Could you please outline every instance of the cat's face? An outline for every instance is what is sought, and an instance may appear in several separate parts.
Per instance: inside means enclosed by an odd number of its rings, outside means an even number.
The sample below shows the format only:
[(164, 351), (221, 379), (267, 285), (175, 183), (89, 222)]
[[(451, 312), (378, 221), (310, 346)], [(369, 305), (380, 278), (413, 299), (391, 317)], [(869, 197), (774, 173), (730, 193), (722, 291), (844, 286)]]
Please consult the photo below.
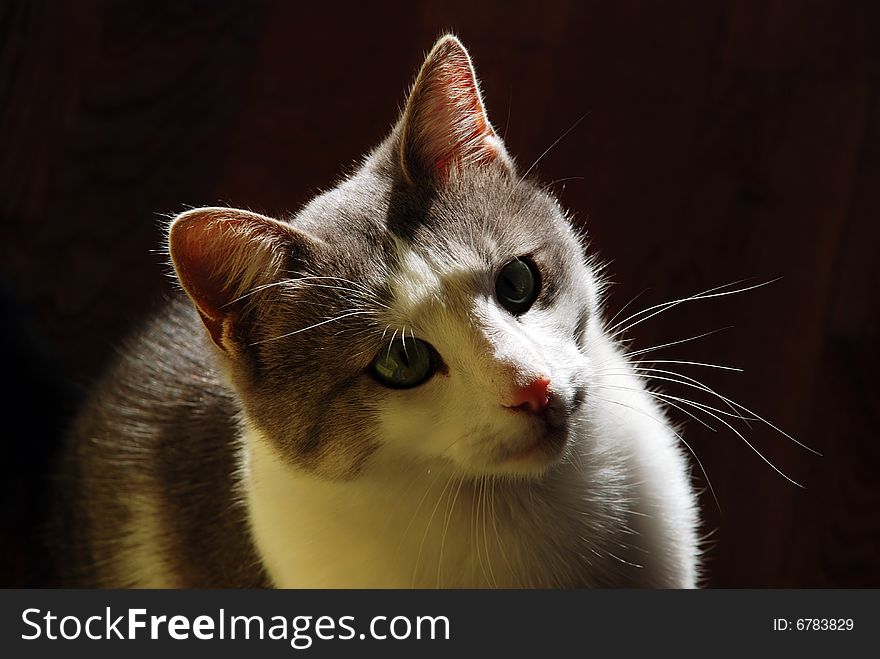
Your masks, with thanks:
[(232, 209), (200, 209), (183, 214), (172, 226), (170, 245), (177, 273), (224, 357), (248, 416), (291, 462), (335, 478), (354, 476), (378, 451), (393, 458), (442, 461), (467, 474), (539, 474), (565, 454), (579, 408), (589, 396), (586, 379), (591, 367), (586, 335), (596, 312), (596, 284), (576, 238), (554, 199), (519, 176), (486, 118), (468, 57), (458, 42), (445, 37), (429, 55), (396, 130), (345, 183), (319, 197), (287, 224)]
[(518, 190), (516, 178), (500, 173), (459, 180), (439, 191), (425, 218), (420, 218), (407, 240), (394, 240), (388, 265), (388, 308), (380, 318), (398, 333), (393, 343), (386, 339), (377, 346), (380, 367), (390, 360), (381, 352), (391, 346), (391, 365), (399, 365), (407, 336), (414, 356), (402, 355), (404, 363), (418, 360), (415, 339), (430, 345), (432, 374), (422, 383), (406, 389), (381, 388), (376, 391), (378, 432), (390, 450), (444, 458), (470, 473), (537, 473), (561, 457), (572, 429), (573, 412), (585, 400), (587, 364), (578, 342), (595, 304), (578, 244), (553, 201), (530, 188)]

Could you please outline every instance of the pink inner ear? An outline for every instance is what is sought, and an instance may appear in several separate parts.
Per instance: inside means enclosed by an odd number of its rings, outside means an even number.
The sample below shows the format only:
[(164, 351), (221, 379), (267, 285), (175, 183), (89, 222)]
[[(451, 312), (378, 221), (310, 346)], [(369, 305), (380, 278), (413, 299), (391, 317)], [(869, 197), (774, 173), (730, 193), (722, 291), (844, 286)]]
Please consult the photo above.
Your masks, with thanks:
[(236, 252), (243, 248), (244, 237), (241, 230), (244, 220), (229, 213), (205, 209), (184, 214), (174, 223), (170, 236), (171, 252), (175, 267), (182, 284), (203, 314), (216, 318), (222, 315), (222, 307), (231, 301), (236, 285)]
[(404, 135), (402, 147), (402, 158), (407, 171), (413, 166), (435, 175), (446, 175), (454, 162), (464, 165), (490, 161), (499, 155), (500, 143), (488, 121), (475, 75), (467, 52), (454, 37), (444, 37), (433, 49), (422, 68), (410, 96), (404, 118)]
[(185, 212), (173, 222), (169, 235), (169, 246), (173, 263), (182, 286), (193, 301), (213, 339), (220, 345), (220, 335), (224, 319), (236, 311), (231, 303), (265, 277), (271, 277), (277, 264), (277, 245), (291, 237), (290, 229), (271, 219), (241, 210), (221, 208), (204, 208)]
[(445, 93), (436, 99), (438, 106), (435, 116), (427, 118), (429, 122), (434, 121), (447, 130), (446, 139), (430, 145), (439, 149), (435, 163), (436, 170), (444, 172), (451, 162), (459, 158), (467, 160), (471, 159), (488, 158), (494, 155), (494, 149), (486, 139), (494, 134), (489, 126), (481, 100), (479, 91), (468, 62), (448, 62), (443, 65), (441, 78)]
[(171, 238), (172, 254), (178, 275), (185, 289), (197, 303), (199, 310), (211, 316), (216, 316), (218, 308), (223, 305), (222, 284), (210, 262), (219, 260), (215, 254), (225, 251), (217, 248), (216, 241), (212, 240), (208, 226), (209, 219), (202, 219), (175, 224)]

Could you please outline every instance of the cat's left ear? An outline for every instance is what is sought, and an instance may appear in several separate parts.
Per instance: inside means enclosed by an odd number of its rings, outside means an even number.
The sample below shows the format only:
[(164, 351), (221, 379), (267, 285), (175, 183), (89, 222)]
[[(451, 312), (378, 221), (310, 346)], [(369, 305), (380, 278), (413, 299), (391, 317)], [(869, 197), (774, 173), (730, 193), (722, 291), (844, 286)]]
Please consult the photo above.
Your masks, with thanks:
[(401, 122), (398, 154), (403, 176), (408, 181), (445, 179), (454, 169), (498, 163), (512, 170), (513, 166), (501, 140), (494, 131), (487, 116), (475, 72), (468, 53), (460, 41), (452, 35), (447, 35), (438, 40), (428, 55), (411, 90)]
[(307, 260), (316, 248), (318, 240), (287, 224), (256, 213), (232, 208), (197, 208), (179, 215), (171, 224), (168, 237), (169, 252), (179, 281), (192, 301), (213, 341), (224, 352), (234, 356), (252, 328), (253, 293), (278, 280), (293, 262)]

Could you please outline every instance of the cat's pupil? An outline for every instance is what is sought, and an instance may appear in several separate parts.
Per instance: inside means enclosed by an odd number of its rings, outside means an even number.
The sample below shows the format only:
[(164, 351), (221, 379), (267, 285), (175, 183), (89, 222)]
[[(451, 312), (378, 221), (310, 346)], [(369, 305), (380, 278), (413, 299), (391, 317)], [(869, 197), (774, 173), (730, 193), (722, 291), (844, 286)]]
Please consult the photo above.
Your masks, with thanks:
[(516, 301), (521, 302), (527, 297), (529, 290), (528, 281), (526, 278), (516, 279), (509, 276), (505, 276), (505, 284), (513, 291), (514, 295), (510, 296)]
[(372, 363), (371, 371), (376, 380), (387, 387), (403, 389), (417, 386), (428, 380), (436, 370), (436, 364), (431, 347), (425, 342), (414, 337), (406, 339), (399, 337), (392, 341), (390, 345), (382, 349)]
[(539, 274), (536, 266), (528, 259), (515, 259), (504, 266), (501, 270), (496, 281), (496, 296), (503, 307), (515, 315), (521, 315), (529, 309), (537, 297), (539, 290)]

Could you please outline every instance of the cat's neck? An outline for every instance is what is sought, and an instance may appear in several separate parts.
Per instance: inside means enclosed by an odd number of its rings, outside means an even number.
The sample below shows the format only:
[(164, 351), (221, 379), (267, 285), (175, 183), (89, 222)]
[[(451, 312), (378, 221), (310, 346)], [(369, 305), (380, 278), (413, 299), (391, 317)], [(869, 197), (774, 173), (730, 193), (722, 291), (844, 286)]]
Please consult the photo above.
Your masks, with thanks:
[[(584, 565), (571, 564), (573, 546), (598, 564), (618, 539), (604, 536), (600, 528), (622, 513), (618, 506), (593, 498), (585, 491), (582, 460), (567, 461), (541, 481), (514, 481), (463, 477), (442, 466), (415, 468), (379, 456), (363, 474), (350, 481), (334, 481), (307, 474), (285, 463), (260, 432), (249, 426), (243, 434), (245, 460), (243, 485), (254, 542), (274, 585), (281, 587), (496, 587), (578, 585), (599, 585), (601, 579), (592, 580)], [(595, 489), (619, 490), (608, 467), (595, 477), (607, 480)], [(609, 570), (619, 571), (620, 561), (610, 560)], [(559, 547), (566, 547), (569, 555), (557, 557)]]

